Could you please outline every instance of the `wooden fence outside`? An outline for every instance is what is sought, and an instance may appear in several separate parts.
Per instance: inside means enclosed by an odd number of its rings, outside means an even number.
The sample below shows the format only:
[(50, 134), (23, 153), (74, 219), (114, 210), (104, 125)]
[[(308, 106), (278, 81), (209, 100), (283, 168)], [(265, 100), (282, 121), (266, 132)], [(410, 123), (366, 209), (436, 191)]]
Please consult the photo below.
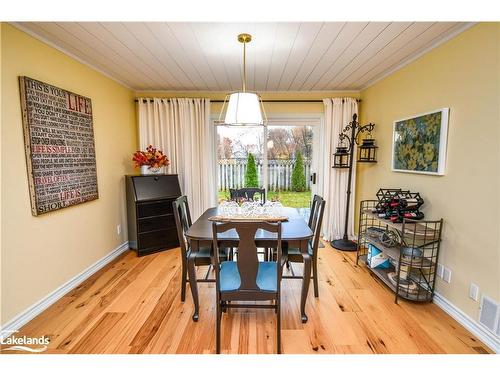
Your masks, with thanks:
[[(218, 163), (217, 174), (218, 188), (225, 191), (231, 188), (240, 188), (244, 187), (246, 169), (247, 165), (247, 159), (234, 159), (219, 159)], [(268, 190), (275, 191), (291, 190), (291, 177), (295, 160), (289, 160), (273, 159), (268, 161)], [(304, 169), (306, 180), (306, 184), (307, 190), (310, 190), (311, 160), (304, 158)], [(263, 159), (256, 159), (257, 174), (260, 186), (263, 186)]]

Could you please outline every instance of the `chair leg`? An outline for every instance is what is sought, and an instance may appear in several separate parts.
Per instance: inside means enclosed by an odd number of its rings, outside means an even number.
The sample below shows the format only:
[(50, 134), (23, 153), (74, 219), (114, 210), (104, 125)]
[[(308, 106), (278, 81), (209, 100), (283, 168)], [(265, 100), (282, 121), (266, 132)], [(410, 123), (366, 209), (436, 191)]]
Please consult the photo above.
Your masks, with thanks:
[(194, 308), (194, 312), (192, 317), (193, 321), (197, 322), (199, 318), (199, 303), (197, 283), (197, 279), (195, 265), (195, 257), (189, 257), (187, 265), (191, 292), (193, 300)]
[(186, 265), (187, 261), (188, 260), (184, 259), (182, 261), (182, 276), (181, 295), (181, 302), (185, 302), (186, 291), (187, 283), (187, 269)]
[(222, 315), (221, 306), (221, 301), (217, 301), (216, 314), (216, 353), (220, 355), (221, 337), (221, 319)]
[(314, 291), (314, 295), (317, 299), (319, 297), (318, 284), (318, 282), (317, 259), (313, 259), (312, 265), (313, 271), (313, 279)]
[(281, 354), (281, 319), (280, 302), (280, 298), (278, 295), (278, 298), (276, 302), (277, 306), (277, 353), (280, 354)]

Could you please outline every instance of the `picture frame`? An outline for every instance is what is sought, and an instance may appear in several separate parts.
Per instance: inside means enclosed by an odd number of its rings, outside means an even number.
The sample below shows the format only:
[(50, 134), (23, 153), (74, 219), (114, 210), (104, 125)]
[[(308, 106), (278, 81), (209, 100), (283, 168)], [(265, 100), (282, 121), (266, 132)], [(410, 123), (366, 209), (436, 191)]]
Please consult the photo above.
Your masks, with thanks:
[(72, 206), (99, 199), (93, 121), (92, 102), (90, 98), (26, 76), (19, 76), (19, 82), (25, 154), (32, 215), (37, 216)]
[(447, 139), (449, 115), (449, 108), (442, 108), (431, 111), (415, 115), (394, 121), (393, 126), (391, 171), (398, 172), (437, 175), (441, 176), (445, 174), (447, 146)]

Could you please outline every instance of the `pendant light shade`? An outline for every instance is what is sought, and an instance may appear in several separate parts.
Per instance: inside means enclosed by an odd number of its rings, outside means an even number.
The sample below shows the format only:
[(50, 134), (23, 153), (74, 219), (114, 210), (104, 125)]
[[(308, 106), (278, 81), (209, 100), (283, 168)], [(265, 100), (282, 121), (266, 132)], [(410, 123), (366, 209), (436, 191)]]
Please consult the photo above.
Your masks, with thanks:
[[(240, 34), (238, 37), (238, 41), (243, 44), (243, 70), (242, 91), (227, 95), (221, 110), (219, 117), (219, 124), (224, 117), (223, 124), (235, 126), (259, 126), (264, 125), (267, 120), (265, 112), (262, 103), (261, 97), (256, 93), (246, 91), (246, 44), (250, 42), (252, 38), (250, 34)], [(226, 107), (227, 102), (227, 108), (224, 116), (224, 110)]]
[(260, 106), (260, 99), (258, 95), (254, 93), (244, 92), (230, 93), (229, 100), (224, 122), (227, 124), (236, 125), (263, 125), (263, 118)]

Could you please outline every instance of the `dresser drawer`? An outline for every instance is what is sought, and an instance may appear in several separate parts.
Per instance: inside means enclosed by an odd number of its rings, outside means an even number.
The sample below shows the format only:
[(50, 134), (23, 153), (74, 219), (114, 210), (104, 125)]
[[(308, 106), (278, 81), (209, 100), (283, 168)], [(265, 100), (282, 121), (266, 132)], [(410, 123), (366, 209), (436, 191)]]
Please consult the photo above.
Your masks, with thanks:
[(175, 228), (175, 220), (173, 215), (169, 214), (167, 215), (138, 219), (138, 232), (140, 233), (154, 231), (158, 230), (171, 228)]
[(155, 249), (164, 248), (172, 248), (178, 246), (178, 239), (177, 234), (175, 229), (171, 229), (167, 230), (162, 230), (138, 234), (138, 245), (139, 249), (150, 249), (157, 248)]
[(138, 203), (137, 208), (138, 216), (139, 220), (140, 218), (156, 216), (169, 214), (173, 214), (172, 200), (161, 200), (163, 201), (144, 202)]

